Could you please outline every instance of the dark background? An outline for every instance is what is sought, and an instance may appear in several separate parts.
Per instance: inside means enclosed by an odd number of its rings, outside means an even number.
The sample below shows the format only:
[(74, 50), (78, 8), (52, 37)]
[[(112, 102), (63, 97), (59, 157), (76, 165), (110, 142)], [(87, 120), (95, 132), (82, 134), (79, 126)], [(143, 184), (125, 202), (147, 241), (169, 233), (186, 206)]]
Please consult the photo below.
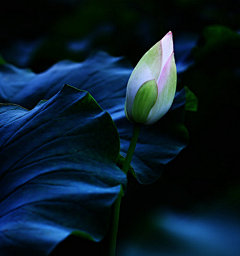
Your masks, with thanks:
[[(57, 0), (15, 1), (9, 0), (4, 3), (0, 10), (1, 23), (0, 32), (0, 54), (5, 61), (24, 68), (30, 68), (37, 73), (42, 72), (58, 61), (64, 59), (69, 59), (81, 62), (93, 51), (103, 50), (114, 56), (124, 56), (134, 66), (146, 51), (169, 31), (173, 31), (175, 54), (178, 71), (178, 89), (187, 86), (198, 97), (198, 112), (186, 112), (185, 124), (189, 132), (189, 144), (173, 161), (168, 164), (161, 178), (152, 185), (140, 185), (133, 177), (129, 176), (128, 188), (122, 203), (120, 218), (118, 251), (117, 255), (207, 255), (240, 255), (239, 250), (240, 224), (238, 215), (240, 208), (240, 170), (238, 161), (240, 140), (240, 108), (239, 95), (240, 67), (239, 63), (240, 51), (239, 31), (240, 27), (240, 2), (236, 0), (220, 1), (192, 0), (144, 1), (111, 1), (103, 0), (99, 1)], [(93, 243), (71, 236), (54, 250), (52, 255), (58, 255), (63, 251), (69, 255), (84, 255), (84, 248), (88, 248), (88, 255), (100, 255), (105, 247), (104, 241), (98, 244)]]

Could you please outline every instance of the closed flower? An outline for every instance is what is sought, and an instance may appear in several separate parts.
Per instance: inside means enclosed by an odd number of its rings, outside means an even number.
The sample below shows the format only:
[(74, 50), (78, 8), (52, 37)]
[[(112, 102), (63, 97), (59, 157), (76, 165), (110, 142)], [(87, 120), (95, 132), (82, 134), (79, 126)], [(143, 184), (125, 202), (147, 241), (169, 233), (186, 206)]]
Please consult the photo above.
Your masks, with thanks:
[(176, 82), (177, 78), (176, 71), (176, 66), (174, 56), (172, 34), (173, 33), (169, 32), (157, 43), (148, 51), (145, 53), (136, 66), (131, 75), (128, 82), (126, 95), (125, 110), (126, 117), (133, 122), (149, 125), (153, 124), (159, 120), (163, 116), (164, 116), (171, 106), (176, 92)]

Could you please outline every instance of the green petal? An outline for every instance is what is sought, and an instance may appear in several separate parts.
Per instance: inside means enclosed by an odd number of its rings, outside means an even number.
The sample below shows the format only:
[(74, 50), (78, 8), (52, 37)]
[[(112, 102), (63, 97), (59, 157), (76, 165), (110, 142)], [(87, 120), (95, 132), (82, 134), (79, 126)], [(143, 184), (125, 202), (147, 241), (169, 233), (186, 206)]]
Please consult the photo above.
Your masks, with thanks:
[(158, 88), (155, 79), (153, 79), (144, 83), (139, 89), (134, 100), (132, 111), (132, 117), (134, 122), (141, 123), (145, 123), (149, 114), (150, 111), (154, 105), (157, 99), (158, 93)]

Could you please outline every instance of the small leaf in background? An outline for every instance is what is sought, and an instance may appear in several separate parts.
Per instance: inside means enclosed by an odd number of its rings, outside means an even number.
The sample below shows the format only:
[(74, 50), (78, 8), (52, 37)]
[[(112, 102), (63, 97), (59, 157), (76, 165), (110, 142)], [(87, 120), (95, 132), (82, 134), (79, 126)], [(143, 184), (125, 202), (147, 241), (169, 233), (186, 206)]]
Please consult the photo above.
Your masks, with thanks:
[(30, 111), (14, 104), (0, 104), (0, 160), (1, 164), (0, 175), (0, 240), (1, 256), (18, 255), (48, 255), (58, 243), (72, 233), (96, 241), (100, 241), (106, 232), (110, 218), (112, 204), (126, 186), (126, 176), (116, 165), (120, 147), (118, 134), (115, 126), (109, 114), (103, 111), (89, 93), (78, 90), (66, 84), (62, 90), (48, 101), (42, 101)]
[[(239, 52), (238, 51), (240, 43), (240, 36), (237, 32), (230, 29), (226, 27), (218, 25), (210, 26), (205, 28), (202, 35), (199, 46), (198, 44), (193, 51), (193, 55), (196, 61), (201, 63), (201, 64), (205, 63), (205, 58), (209, 59), (207, 66), (216, 63), (212, 68), (227, 66), (235, 67), (236, 62), (234, 57), (239, 56)], [(225, 60), (229, 60), (229, 63), (226, 63)]]
[[(67, 83), (77, 88), (88, 91), (96, 100), (102, 108), (109, 113), (117, 126), (121, 142), (121, 155), (125, 157), (132, 135), (132, 124), (125, 118), (124, 108), (127, 82), (132, 71), (132, 69), (126, 61), (122, 58), (112, 57), (105, 53), (101, 52), (92, 56), (83, 62), (77, 63), (70, 61), (63, 61), (56, 64), (44, 72), (36, 74), (26, 69), (19, 69), (9, 64), (0, 66), (0, 101), (16, 103), (27, 108), (31, 108), (37, 104), (41, 99), (48, 99), (60, 90), (62, 84)], [(132, 162), (132, 166), (135, 170), (138, 181), (145, 184), (154, 182), (161, 174), (166, 164), (170, 161), (187, 145), (188, 139), (188, 134), (184, 124), (184, 105), (186, 101), (185, 94), (185, 89), (176, 94), (171, 108), (164, 118), (158, 122), (152, 127), (144, 127), (141, 132), (139, 141)]]
[(1, 55), (0, 56), (0, 65), (6, 63), (4, 59), (3, 59)]
[(190, 91), (188, 87), (184, 86), (186, 87), (184, 87), (186, 92), (186, 97), (185, 110), (188, 111), (195, 111), (193, 112), (197, 111), (198, 101), (197, 97), (195, 96), (193, 92)]

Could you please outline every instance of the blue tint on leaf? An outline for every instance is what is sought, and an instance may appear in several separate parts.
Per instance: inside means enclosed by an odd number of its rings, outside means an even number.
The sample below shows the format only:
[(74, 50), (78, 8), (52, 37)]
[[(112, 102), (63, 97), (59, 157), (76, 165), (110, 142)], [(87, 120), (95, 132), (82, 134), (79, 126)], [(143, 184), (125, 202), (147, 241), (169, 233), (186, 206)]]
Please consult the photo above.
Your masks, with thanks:
[(69, 84), (77, 88), (89, 91), (91, 94), (103, 108), (101, 102), (108, 104), (106, 101), (119, 98), (119, 96), (125, 96), (125, 86), (132, 70), (126, 63), (122, 63), (122, 58), (117, 58), (111, 57), (105, 53), (102, 52), (92, 56), (82, 63), (77, 63), (66, 60), (57, 63), (47, 70), (39, 74), (36, 74), (27, 69), (20, 69), (10, 64), (0, 65), (0, 102), (9, 102), (17, 104), (27, 108), (33, 108), (41, 99), (48, 99), (58, 92), (64, 84)]
[[(40, 99), (48, 99), (58, 92), (65, 82), (77, 88), (88, 91), (95, 99), (104, 110), (108, 111), (115, 123), (119, 132), (121, 144), (120, 154), (125, 156), (131, 139), (133, 129), (132, 124), (126, 118), (124, 112), (125, 96), (126, 86), (132, 70), (128, 63), (121, 58), (112, 57), (105, 53), (101, 52), (92, 56), (80, 64), (70, 61), (61, 61), (42, 73), (38, 74), (33, 73), (25, 69), (18, 69), (10, 64), (0, 66), (0, 101), (5, 102), (13, 102), (25, 107), (30, 108), (34, 107)], [(143, 127), (141, 131), (139, 141), (132, 162), (132, 166), (135, 170), (138, 181), (142, 183), (151, 183), (159, 177), (164, 169), (164, 165), (170, 161), (187, 145), (188, 135), (187, 131), (184, 125), (184, 119), (185, 89), (176, 94), (172, 107), (167, 114), (154, 125)]]
[(126, 176), (116, 165), (120, 145), (117, 130), (109, 114), (103, 111), (88, 92), (78, 90), (70, 86), (65, 85), (62, 90), (48, 101), (41, 101), (35, 108), (30, 111), (14, 104), (0, 104), (0, 161), (1, 165), (0, 172), (0, 245), (1, 256), (18, 255), (47, 255), (61, 241), (68, 235), (77, 230), (80, 236), (97, 241), (102, 239), (107, 230), (112, 205), (126, 184)]

